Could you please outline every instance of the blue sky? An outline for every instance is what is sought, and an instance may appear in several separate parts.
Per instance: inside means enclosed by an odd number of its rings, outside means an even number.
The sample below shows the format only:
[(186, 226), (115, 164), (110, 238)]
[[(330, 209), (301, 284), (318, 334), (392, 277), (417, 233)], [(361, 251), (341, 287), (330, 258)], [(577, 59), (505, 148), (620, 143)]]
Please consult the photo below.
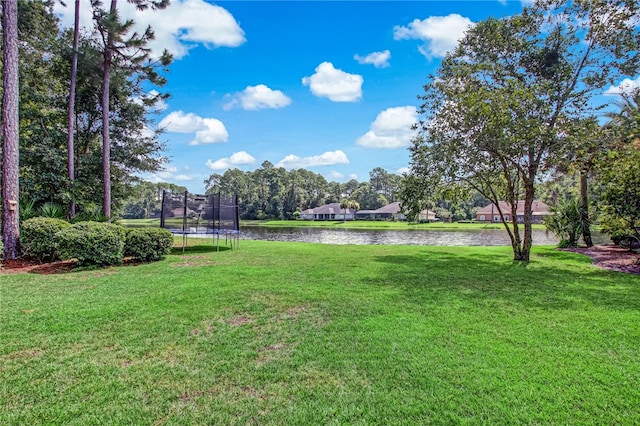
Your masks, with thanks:
[[(148, 180), (170, 182), (186, 186), (192, 192), (204, 192), (204, 179), (213, 173), (223, 173), (227, 169), (255, 170), (265, 161), (290, 169), (305, 168), (325, 176), (329, 181), (368, 180), (368, 173), (377, 166), (396, 174), (408, 167), (411, 124), (416, 120), (420, 94), (429, 74), (435, 71), (444, 55), (470, 25), (489, 16), (500, 17), (518, 13), (522, 7), (521, 1), (233, 1), (173, 0), (167, 10), (138, 12), (123, 0), (118, 3), (121, 16), (135, 20), (139, 26), (151, 25), (156, 33), (155, 50), (166, 48), (176, 56), (163, 89), (171, 95), (155, 117), (157, 125), (165, 129), (161, 139), (166, 143), (168, 162), (164, 171), (143, 177)], [(64, 26), (72, 24), (71, 10), (57, 5)], [(90, 26), (90, 14), (83, 10), (82, 23)], [(630, 83), (640, 85), (640, 78)]]

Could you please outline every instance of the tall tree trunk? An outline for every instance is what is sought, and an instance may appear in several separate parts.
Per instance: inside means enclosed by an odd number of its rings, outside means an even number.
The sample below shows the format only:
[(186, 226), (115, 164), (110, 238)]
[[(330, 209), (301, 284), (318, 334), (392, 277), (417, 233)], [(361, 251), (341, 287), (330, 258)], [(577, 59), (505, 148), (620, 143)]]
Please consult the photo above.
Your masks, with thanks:
[(590, 228), (588, 190), (588, 176), (586, 171), (581, 171), (580, 176), (580, 197), (581, 209), (582, 233), (583, 241), (587, 247), (592, 247), (593, 243), (591, 235)]
[(4, 0), (2, 24), (3, 32), (3, 52), (4, 58), (2, 112), (3, 155), (2, 164), (2, 235), (4, 243), (4, 259), (15, 259), (19, 254), (19, 178), (19, 83), (18, 64), (19, 60), (18, 43), (18, 0)]
[(529, 262), (531, 249), (533, 243), (532, 238), (532, 206), (535, 192), (534, 187), (533, 180), (526, 184), (525, 192), (523, 226), (524, 224), (524, 234), (522, 244), (521, 258), (516, 260), (526, 261)]
[(74, 159), (74, 131), (75, 109), (75, 98), (77, 79), (77, 63), (78, 59), (79, 29), (80, 0), (75, 0), (74, 23), (74, 29), (73, 48), (71, 66), (69, 101), (68, 120), (68, 139), (67, 144), (68, 156), (67, 160), (68, 172), (68, 176), (70, 183), (71, 196), (69, 217), (72, 218), (75, 216), (75, 209), (76, 209), (73, 189), (75, 176)]
[(103, 167), (103, 212), (108, 221), (111, 217), (111, 190), (110, 153), (110, 131), (109, 127), (110, 87), (110, 76), (112, 63), (114, 35), (111, 20), (115, 18), (117, 7), (117, 0), (112, 0), (110, 7), (108, 32), (107, 41), (103, 55), (103, 79), (101, 103), (102, 111)]

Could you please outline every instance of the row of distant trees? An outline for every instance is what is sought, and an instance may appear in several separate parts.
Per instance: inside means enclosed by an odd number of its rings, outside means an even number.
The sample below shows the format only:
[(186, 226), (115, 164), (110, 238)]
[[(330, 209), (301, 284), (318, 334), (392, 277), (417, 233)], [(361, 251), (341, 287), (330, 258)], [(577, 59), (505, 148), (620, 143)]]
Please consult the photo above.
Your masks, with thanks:
[[(352, 179), (343, 183), (329, 181), (322, 175), (305, 169), (287, 170), (266, 161), (254, 171), (244, 171), (237, 169), (230, 169), (221, 174), (212, 174), (205, 182), (206, 194), (238, 195), (240, 205), (239, 209), (242, 219), (293, 219), (297, 212), (327, 203), (340, 202), (345, 199), (356, 200), (362, 208), (376, 209), (396, 200), (402, 179), (400, 175), (390, 173), (379, 167), (370, 172), (368, 181), (362, 182)], [(133, 187), (123, 207), (122, 215), (126, 218), (156, 217), (160, 212), (160, 202), (163, 190), (180, 193), (189, 190), (186, 187), (164, 183), (141, 182)]]
[[(342, 202), (349, 200), (357, 202), (360, 209), (376, 209), (396, 201), (404, 201), (399, 198), (406, 177), (391, 173), (377, 166), (369, 174), (369, 180), (363, 181), (352, 179), (346, 182), (329, 181), (322, 175), (305, 169), (289, 170), (265, 162), (254, 171), (231, 169), (221, 174), (212, 174), (205, 182), (207, 194), (238, 195), (241, 219), (294, 219), (297, 212), (325, 204)], [(179, 194), (189, 191), (188, 187), (167, 183), (140, 182), (132, 187), (120, 214), (124, 218), (152, 218), (160, 216), (162, 194), (164, 190)], [(457, 199), (434, 198), (425, 203), (424, 207), (432, 210), (441, 221), (453, 221), (474, 219), (478, 210), (490, 202), (481, 193), (472, 190)], [(579, 176), (564, 174), (545, 181), (536, 186), (537, 198), (551, 205), (561, 204), (579, 195)], [(595, 197), (601, 197), (597, 191)]]
[[(28, 203), (32, 209), (48, 204), (64, 206), (67, 218), (100, 207), (103, 215), (110, 219), (112, 209), (121, 207), (131, 184), (135, 182), (137, 173), (160, 170), (164, 159), (158, 135), (151, 131), (150, 113), (158, 101), (167, 96), (148, 88), (163, 86), (166, 82), (163, 74), (172, 59), (166, 51), (160, 58), (151, 57), (147, 44), (154, 36), (150, 27), (142, 33), (133, 34), (129, 31), (133, 23), (119, 19), (116, 0), (111, 0), (107, 8), (100, 0), (91, 0), (94, 25), (94, 32), (80, 32), (78, 21), (80, 1), (75, 1), (76, 22), (73, 30), (62, 31), (53, 9), (54, 1), (7, 0), (2, 2), (3, 86), (3, 137), (2, 222), (5, 257), (15, 257), (19, 230), (19, 203)], [(141, 9), (166, 7), (168, 0), (128, 0)]]

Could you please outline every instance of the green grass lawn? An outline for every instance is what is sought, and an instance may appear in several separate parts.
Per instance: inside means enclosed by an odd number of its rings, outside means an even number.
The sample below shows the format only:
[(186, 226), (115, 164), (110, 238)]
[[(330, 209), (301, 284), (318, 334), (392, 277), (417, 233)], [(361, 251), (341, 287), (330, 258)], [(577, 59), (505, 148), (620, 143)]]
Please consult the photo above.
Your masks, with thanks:
[(512, 263), (510, 247), (336, 246), (242, 240), (239, 250), (216, 250), (209, 242), (193, 238), (184, 255), (179, 250), (162, 262), (56, 275), (0, 275), (0, 376), (1, 386), (0, 425), (62, 424), (67, 425), (116, 424), (380, 424), (640, 424), (640, 277), (595, 269), (587, 257), (548, 248), (536, 248), (529, 264)]

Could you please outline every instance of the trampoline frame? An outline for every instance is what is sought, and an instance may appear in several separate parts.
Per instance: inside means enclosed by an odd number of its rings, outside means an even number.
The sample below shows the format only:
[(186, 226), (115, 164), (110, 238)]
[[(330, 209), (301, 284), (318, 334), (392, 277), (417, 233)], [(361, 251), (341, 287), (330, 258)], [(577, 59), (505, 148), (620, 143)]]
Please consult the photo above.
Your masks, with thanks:
[[(220, 251), (220, 235), (225, 235), (225, 245), (229, 245), (233, 250), (235, 242), (236, 249), (239, 249), (240, 234), (238, 198), (237, 193), (230, 197), (223, 197), (219, 194), (210, 194), (206, 195), (194, 194), (185, 191), (181, 199), (176, 199), (175, 194), (163, 189), (161, 209), (160, 227), (178, 235), (182, 235), (182, 248), (184, 253), (188, 239), (188, 235), (206, 235), (211, 234), (216, 243), (217, 251)], [(181, 227), (172, 226), (168, 225), (166, 220), (169, 216), (168, 207), (172, 212), (181, 207), (182, 219)], [(196, 217), (189, 217), (189, 204), (203, 202), (193, 212), (197, 213)], [(203, 212), (207, 221), (204, 227), (204, 232), (199, 231)], [(195, 219), (195, 231), (191, 231), (190, 220)]]

